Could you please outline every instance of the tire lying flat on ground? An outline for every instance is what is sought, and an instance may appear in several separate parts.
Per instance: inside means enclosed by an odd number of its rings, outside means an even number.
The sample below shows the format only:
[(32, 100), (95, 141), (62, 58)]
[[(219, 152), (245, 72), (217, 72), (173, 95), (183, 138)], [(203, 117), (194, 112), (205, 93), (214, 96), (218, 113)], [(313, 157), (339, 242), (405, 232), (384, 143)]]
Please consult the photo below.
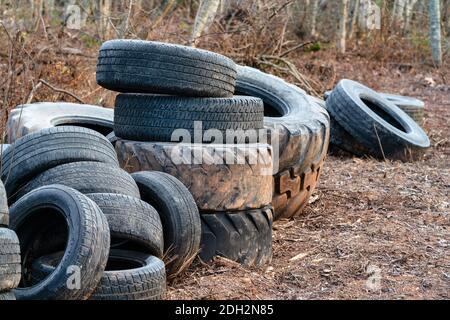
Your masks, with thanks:
[(122, 247), (136, 244), (142, 252), (147, 252), (160, 258), (163, 256), (163, 248), (164, 244), (163, 237), (163, 230), (158, 212), (150, 205), (139, 199), (125, 195), (115, 194), (95, 194), (86, 195), (97, 204), (107, 218), (111, 235), (111, 247), (126, 240)]
[[(166, 289), (166, 276), (164, 263), (159, 259), (150, 255), (138, 252), (112, 249), (109, 255), (108, 262), (105, 270), (96, 289), (89, 300), (159, 300), (164, 298)], [(38, 281), (43, 279), (53, 272), (60, 261), (63, 253), (59, 253), (42, 257), (34, 262), (32, 269), (33, 278)]]
[[(12, 206), (10, 211), (11, 227), (18, 235), (21, 247), (23, 278), (20, 288), (16, 289), (15, 293), (18, 300), (46, 300), (50, 299), (61, 300), (83, 300), (88, 298), (96, 288), (105, 269), (108, 257), (110, 245), (110, 234), (107, 220), (97, 205), (91, 200), (74, 189), (59, 185), (53, 185), (36, 189), (22, 198)], [(62, 228), (66, 230), (64, 235), (65, 242), (60, 250), (65, 248), (64, 256), (55, 271), (48, 277), (39, 283), (29, 286), (29, 271), (35, 259), (52, 252), (47, 252), (40, 250), (45, 243), (39, 241), (41, 235), (49, 231), (58, 230)], [(80, 287), (75, 289), (67, 287), (73, 272), (79, 272)], [(57, 242), (62, 239), (52, 239)]]
[(272, 227), (273, 217), (271, 208), (266, 208), (239, 212), (226, 212), (211, 214), (201, 214), (202, 226), (202, 234), (200, 258), (205, 261), (210, 261), (215, 256), (222, 256), (234, 261), (247, 265), (254, 266), (262, 266), (270, 262), (272, 257)]
[(12, 196), (17, 190), (32, 178), (47, 170), (62, 164), (74, 162), (89, 161), (106, 163), (118, 166), (117, 158), (114, 148), (106, 138), (97, 132), (86, 128), (69, 126), (60, 127), (44, 129), (40, 131), (27, 135), (19, 139), (9, 148), (3, 153), (2, 162), (2, 181), (4, 182), (8, 197)]
[(156, 209), (160, 216), (163, 228), (165, 254), (167, 257), (167, 275), (172, 276), (178, 274), (188, 267), (199, 251), (201, 235), (201, 224), (199, 211), (192, 196), (185, 186), (178, 180), (168, 174), (160, 172), (138, 172), (131, 175), (137, 183), (140, 190), (142, 199), (153, 206)]
[[(179, 142), (179, 140), (172, 140), (175, 130), (185, 129), (189, 134), (187, 142), (184, 138), (182, 142), (189, 143), (194, 142), (194, 134), (195, 122), (201, 122), (201, 126), (199, 131), (202, 135), (202, 141), (211, 143), (210, 138), (204, 136), (205, 130), (216, 129), (221, 134), (219, 143), (227, 142), (226, 132), (230, 130), (258, 130), (263, 128), (264, 109), (262, 100), (258, 98), (236, 96), (229, 98), (200, 98), (131, 94), (121, 94), (116, 98), (114, 114), (115, 119), (114, 130), (117, 137), (130, 140), (141, 141)], [(235, 138), (240, 142), (245, 142), (244, 136)], [(257, 143), (257, 131), (254, 135), (253, 143)]]
[(84, 194), (97, 193), (106, 193), (128, 195), (134, 197), (139, 198), (139, 190), (136, 184), (130, 175), (125, 171), (116, 166), (99, 162), (91, 162), (85, 161), (83, 162), (74, 162), (61, 165), (48, 170), (39, 175), (33, 179), (17, 192), (16, 196), (10, 199), (11, 204), (15, 199), (18, 199), (33, 190), (46, 185), (59, 184), (70, 187)]
[(120, 140), (116, 142), (117, 153), (122, 167), (128, 172), (149, 171), (158, 171), (167, 173), (179, 179), (187, 188), (193, 196), (200, 210), (209, 211), (224, 211), (260, 208), (270, 204), (272, 200), (272, 162), (270, 146), (263, 144), (235, 145), (210, 145), (142, 142)]
[(0, 293), (14, 289), (18, 286), (21, 278), (21, 261), (19, 240), (17, 236), (14, 231), (4, 228), (0, 228)]
[(6, 126), (6, 134), (8, 143), (12, 143), (21, 137), (34, 132), (47, 128), (62, 126), (79, 126), (92, 129), (104, 135), (106, 135), (113, 130), (113, 109), (109, 109), (98, 106), (60, 102), (55, 103), (51, 102), (36, 103), (20, 105), (11, 111)]
[(422, 157), (426, 149), (430, 146), (430, 142), (427, 136), (417, 123), (391, 102), (387, 100), (372, 90), (356, 82), (349, 80), (342, 80), (333, 91), (327, 101), (327, 109), (338, 124), (364, 148), (364, 153), (378, 158), (385, 158), (396, 159), (406, 161), (418, 159)]
[[(236, 86), (236, 94), (243, 94), (258, 97), (264, 101), (265, 111), (264, 126), (270, 132), (269, 136), (273, 137), (278, 134), (278, 148), (276, 144), (276, 139), (272, 138), (270, 142), (274, 148), (274, 162), (279, 164), (277, 170), (275, 167), (273, 198), (274, 214), (275, 220), (281, 218), (289, 218), (300, 213), (307, 203), (317, 183), (328, 149), (330, 129), (330, 120), (327, 112), (302, 90), (290, 84), (279, 78), (249, 67), (238, 66), (238, 74)], [(277, 160), (277, 149), (279, 155)]]
[(112, 40), (104, 43), (100, 49), (97, 67), (97, 83), (107, 89), (120, 92), (143, 93), (156, 93), (189, 96), (218, 97), (229, 97), (233, 95), (236, 76), (236, 65), (232, 60), (216, 53), (184, 46), (164, 43), (135, 40)]
[(7, 227), (9, 224), (9, 209), (8, 204), (6, 191), (4, 187), (3, 182), (0, 181), (0, 227)]

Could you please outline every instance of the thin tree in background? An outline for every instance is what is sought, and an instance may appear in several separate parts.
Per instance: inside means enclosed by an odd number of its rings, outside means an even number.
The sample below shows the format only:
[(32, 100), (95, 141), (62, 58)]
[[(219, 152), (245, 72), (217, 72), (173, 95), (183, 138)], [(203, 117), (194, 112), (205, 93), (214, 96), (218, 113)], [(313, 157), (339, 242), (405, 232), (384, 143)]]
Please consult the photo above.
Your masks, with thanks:
[(429, 0), (428, 6), (429, 12), (429, 23), (430, 41), (431, 45), (433, 62), (437, 66), (442, 66), (442, 52), (441, 43), (440, 10), (440, 5), (439, 0)]
[(219, 0), (201, 0), (197, 13), (194, 24), (194, 26), (191, 38), (191, 46), (195, 46), (198, 39), (209, 27), (212, 23), (217, 12), (221, 1)]
[(339, 22), (339, 26), (337, 36), (337, 47), (340, 53), (345, 53), (346, 49), (346, 31), (348, 12), (348, 0), (341, 0), (340, 2), (339, 15), (340, 19)]

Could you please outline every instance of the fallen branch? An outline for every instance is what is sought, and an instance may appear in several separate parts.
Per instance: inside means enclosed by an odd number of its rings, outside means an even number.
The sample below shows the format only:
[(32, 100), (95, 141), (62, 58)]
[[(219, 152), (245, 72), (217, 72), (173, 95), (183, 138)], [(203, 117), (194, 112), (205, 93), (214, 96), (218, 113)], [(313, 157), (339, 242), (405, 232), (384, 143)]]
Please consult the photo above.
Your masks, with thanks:
[(65, 94), (70, 96), (79, 102), (83, 104), (85, 104), (85, 102), (80, 98), (76, 95), (66, 90), (55, 87), (44, 80), (43, 79), (39, 79), (39, 83), (41, 83), (51, 89), (56, 92)]

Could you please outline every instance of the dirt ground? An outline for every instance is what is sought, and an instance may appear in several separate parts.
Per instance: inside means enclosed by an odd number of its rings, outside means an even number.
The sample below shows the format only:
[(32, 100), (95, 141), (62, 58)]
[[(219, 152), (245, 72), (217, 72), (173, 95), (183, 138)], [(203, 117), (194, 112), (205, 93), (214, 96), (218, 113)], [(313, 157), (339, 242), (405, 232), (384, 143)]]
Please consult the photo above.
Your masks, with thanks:
[(426, 120), (424, 126), (432, 141), (432, 147), (422, 162), (406, 163), (355, 158), (350, 155), (329, 155), (317, 190), (303, 215), (293, 220), (276, 222), (274, 227), (273, 246), (274, 253), (272, 263), (264, 269), (253, 269), (240, 266), (221, 259), (206, 265), (199, 261), (171, 285), (169, 291), (169, 299), (450, 299), (450, 86), (444, 84), (445, 71), (438, 73), (432, 70), (410, 68), (405, 72), (402, 68), (373, 66), (368, 61), (347, 59), (338, 63), (337, 78), (349, 78), (364, 82), (379, 91), (394, 92), (423, 99), (426, 103)]

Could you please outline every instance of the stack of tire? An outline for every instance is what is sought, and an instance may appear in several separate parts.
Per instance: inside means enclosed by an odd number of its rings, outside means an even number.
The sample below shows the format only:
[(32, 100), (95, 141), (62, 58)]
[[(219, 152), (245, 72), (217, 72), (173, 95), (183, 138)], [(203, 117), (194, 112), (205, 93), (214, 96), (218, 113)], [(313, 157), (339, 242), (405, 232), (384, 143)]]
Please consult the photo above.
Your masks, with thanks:
[[(103, 135), (90, 129), (72, 126), (62, 126), (49, 128), (28, 134), (15, 141), (2, 155), (2, 177), (10, 206), (10, 228), (16, 232), (20, 242), (22, 278), (19, 288), (14, 291), (17, 299), (159, 299), (164, 297), (166, 284), (165, 266), (161, 259), (163, 255), (163, 232), (160, 217), (152, 206), (140, 200), (140, 192), (133, 178), (119, 167), (114, 148)], [(0, 245), (1, 249), (11, 250), (11, 246)]]
[[(228, 143), (212, 140), (204, 133), (211, 129), (225, 137), (227, 130), (261, 130), (264, 126), (264, 105), (261, 99), (249, 96), (234, 96), (237, 71), (235, 63), (227, 58), (215, 53), (183, 46), (162, 43), (127, 40), (115, 40), (104, 43), (100, 50), (97, 71), (97, 83), (108, 89), (121, 92), (116, 99), (114, 113), (114, 131), (117, 139), (115, 145), (121, 166), (130, 172), (145, 171), (158, 171), (167, 173), (179, 179), (190, 191), (200, 212), (201, 223), (190, 226), (189, 230), (198, 230), (201, 235), (201, 246), (200, 257), (207, 262), (218, 254), (249, 265), (263, 265), (271, 261), (272, 251), (272, 169), (271, 146), (237, 137)], [(189, 141), (172, 139), (175, 129), (183, 129), (188, 135)], [(133, 174), (139, 186), (144, 182), (143, 173)], [(248, 158), (254, 154), (260, 160), (253, 164)], [(201, 122), (202, 128), (194, 130), (196, 121)], [(200, 133), (194, 142), (189, 138)], [(242, 162), (234, 161), (242, 156)]]
[(13, 230), (8, 229), (9, 223), (9, 211), (7, 202), (7, 198), (3, 183), (0, 180), (0, 301), (5, 300), (15, 300), (15, 296), (13, 291), (19, 284), (21, 277), (21, 261), (19, 240), (16, 234)]
[(370, 156), (380, 159), (388, 159), (406, 161), (413, 161), (422, 159), (425, 152), (430, 146), (430, 140), (419, 124), (423, 121), (423, 102), (412, 98), (378, 93), (362, 84), (345, 79), (340, 81), (334, 90), (326, 94), (326, 108), (331, 117), (331, 141), (334, 146), (340, 149), (354, 154), (358, 156)]

